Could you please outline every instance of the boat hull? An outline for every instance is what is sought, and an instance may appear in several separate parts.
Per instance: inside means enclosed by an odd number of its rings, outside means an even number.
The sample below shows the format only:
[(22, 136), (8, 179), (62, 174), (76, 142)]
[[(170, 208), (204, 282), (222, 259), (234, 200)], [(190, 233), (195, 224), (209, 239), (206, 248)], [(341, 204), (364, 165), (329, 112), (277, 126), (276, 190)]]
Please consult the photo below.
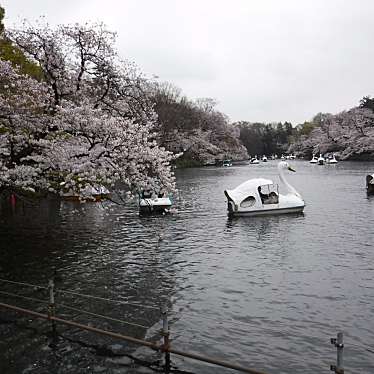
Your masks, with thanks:
[(143, 215), (158, 214), (163, 214), (168, 213), (171, 207), (170, 205), (160, 206), (162, 205), (159, 205), (155, 206), (140, 206), (139, 209), (139, 214)]
[(271, 215), (286, 214), (295, 213), (299, 213), (303, 212), (304, 208), (304, 206), (296, 206), (298, 207), (277, 208), (266, 209), (262, 209), (250, 211), (229, 211), (228, 215), (234, 217), (247, 216), (258, 216)]

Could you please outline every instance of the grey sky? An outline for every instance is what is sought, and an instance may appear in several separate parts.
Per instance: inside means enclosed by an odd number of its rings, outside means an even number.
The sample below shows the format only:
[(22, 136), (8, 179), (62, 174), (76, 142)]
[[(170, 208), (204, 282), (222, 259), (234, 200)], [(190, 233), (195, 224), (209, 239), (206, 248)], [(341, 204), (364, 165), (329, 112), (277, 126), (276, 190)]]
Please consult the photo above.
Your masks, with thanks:
[(112, 30), (118, 33), (117, 46), (122, 56), (134, 61), (148, 75), (157, 75), (161, 81), (168, 81), (180, 87), (189, 98), (212, 97), (219, 101), (218, 109), (227, 114), (232, 121), (242, 120), (268, 122), (290, 120), (294, 125), (312, 118), (319, 111), (334, 113), (355, 106), (364, 95), (374, 95), (374, 76), (373, 72), (374, 56), (374, 0), (257, 0), (124, 0), (120, 1), (76, 0), (55, 1), (51, 0), (0, 0), (6, 11), (5, 27), (18, 25), (24, 17), (32, 22), (43, 14), (50, 24), (96, 21), (102, 21)]

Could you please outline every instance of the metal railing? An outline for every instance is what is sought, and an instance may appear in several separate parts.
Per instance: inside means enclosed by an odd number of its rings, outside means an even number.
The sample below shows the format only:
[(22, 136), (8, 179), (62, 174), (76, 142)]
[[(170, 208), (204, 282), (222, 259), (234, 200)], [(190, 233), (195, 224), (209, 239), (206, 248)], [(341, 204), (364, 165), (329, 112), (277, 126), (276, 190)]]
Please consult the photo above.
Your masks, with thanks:
[[(171, 346), (167, 306), (158, 307), (136, 303), (131, 303), (124, 301), (83, 294), (69, 290), (55, 290), (54, 280), (49, 280), (48, 286), (43, 286), (21, 282), (17, 282), (0, 278), (0, 283), (7, 283), (21, 286), (32, 287), (37, 290), (46, 290), (49, 294), (49, 301), (37, 298), (21, 295), (12, 292), (0, 291), (0, 295), (22, 299), (48, 305), (48, 314), (44, 314), (17, 306), (5, 303), (0, 303), (0, 308), (6, 309), (38, 318), (50, 321), (53, 333), (56, 334), (56, 323), (67, 325), (83, 330), (140, 345), (164, 353), (165, 357), (165, 371), (169, 372), (171, 364), (170, 357), (170, 353), (223, 367), (246, 373), (255, 374), (266, 374), (266, 373), (229, 362), (218, 359), (176, 349)], [(55, 294), (67, 294), (100, 301), (104, 301), (121, 305), (126, 305), (159, 311), (162, 318), (162, 327), (161, 334), (163, 338), (163, 344), (158, 344), (118, 333), (101, 329), (65, 319), (56, 316), (56, 306), (73, 311), (105, 320), (133, 326), (147, 330), (151, 327), (140, 324), (115, 318), (92, 312), (64, 304), (55, 302)], [(339, 332), (336, 338), (331, 338), (331, 344), (335, 345), (337, 352), (337, 361), (336, 365), (331, 365), (330, 369), (337, 374), (344, 374), (343, 361), (343, 352), (344, 348), (343, 339), (343, 333)]]

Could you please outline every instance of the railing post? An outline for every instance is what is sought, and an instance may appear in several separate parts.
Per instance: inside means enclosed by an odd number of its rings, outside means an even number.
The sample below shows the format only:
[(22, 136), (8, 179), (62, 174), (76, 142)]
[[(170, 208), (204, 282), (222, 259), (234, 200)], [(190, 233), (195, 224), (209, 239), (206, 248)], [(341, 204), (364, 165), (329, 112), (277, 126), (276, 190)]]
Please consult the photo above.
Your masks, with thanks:
[[(49, 294), (49, 298), (48, 317), (50, 318), (55, 316), (55, 307), (54, 288), (54, 283), (53, 279), (50, 279), (48, 284)], [(53, 337), (56, 337), (56, 324), (54, 320), (51, 320), (51, 322)]]
[(164, 341), (163, 348), (163, 350), (165, 354), (165, 372), (169, 374), (170, 368), (170, 356), (169, 347), (170, 343), (169, 336), (170, 336), (168, 320), (167, 315), (168, 310), (166, 305), (163, 305), (161, 310), (162, 314), (163, 322), (162, 333)]
[(344, 333), (340, 332), (337, 334), (337, 338), (331, 338), (331, 344), (335, 345), (337, 349), (337, 365), (331, 365), (330, 370), (333, 371), (337, 374), (344, 374), (343, 359), (343, 352), (344, 348), (343, 339), (343, 334)]

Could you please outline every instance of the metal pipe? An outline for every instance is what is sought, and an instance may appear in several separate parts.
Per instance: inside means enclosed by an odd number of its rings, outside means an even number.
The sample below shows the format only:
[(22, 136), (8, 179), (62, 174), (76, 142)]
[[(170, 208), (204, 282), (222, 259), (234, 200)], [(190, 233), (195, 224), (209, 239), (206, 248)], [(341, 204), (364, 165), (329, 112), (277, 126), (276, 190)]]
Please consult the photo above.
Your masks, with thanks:
[(343, 333), (341, 332), (340, 331), (337, 335), (337, 341), (336, 345), (337, 349), (337, 365), (336, 372), (340, 374), (343, 374), (344, 372), (343, 361), (343, 352), (344, 348), (343, 339)]
[(169, 347), (170, 349), (169, 332), (169, 326), (168, 322), (167, 313), (168, 310), (166, 305), (164, 305), (161, 310), (163, 319), (163, 327), (162, 332), (164, 340), (165, 361), (165, 370), (166, 374), (170, 372), (171, 365), (170, 354)]
[(239, 365), (216, 359), (182, 351), (154, 343), (149, 342), (128, 336), (84, 325), (71, 321), (66, 320), (56, 317), (46, 315), (26, 309), (3, 303), (0, 303), (0, 307), (9, 309), (43, 319), (55, 321), (60, 323), (78, 328), (88, 331), (108, 336), (114, 338), (123, 340), (148, 347), (154, 350), (171, 353), (216, 365), (251, 374), (266, 374), (266, 373), (246, 368)]
[(228, 368), (247, 373), (252, 374), (266, 374), (265, 372), (261, 372), (256, 370), (243, 367), (239, 365), (230, 363), (213, 358), (211, 358), (192, 353), (185, 352), (177, 350), (173, 348), (170, 348), (169, 351), (171, 353), (201, 361), (217, 365)]
[(48, 285), (49, 290), (49, 294), (50, 302), (48, 310), (48, 314), (50, 318), (51, 319), (51, 323), (53, 336), (56, 337), (56, 322), (53, 320), (51, 318), (55, 316), (55, 306), (54, 287), (54, 283), (53, 279), (50, 279)]
[(138, 339), (124, 335), (103, 330), (97, 328), (84, 325), (75, 322), (62, 319), (58, 317), (51, 317), (45, 314), (40, 313), (3, 303), (0, 303), (0, 307), (11, 309), (21, 313), (27, 314), (35, 317), (54, 321), (71, 326), (79, 328), (85, 330), (97, 333), (115, 338), (124, 340), (133, 343), (146, 346), (156, 350), (161, 350), (160, 346), (154, 343), (148, 342)]

